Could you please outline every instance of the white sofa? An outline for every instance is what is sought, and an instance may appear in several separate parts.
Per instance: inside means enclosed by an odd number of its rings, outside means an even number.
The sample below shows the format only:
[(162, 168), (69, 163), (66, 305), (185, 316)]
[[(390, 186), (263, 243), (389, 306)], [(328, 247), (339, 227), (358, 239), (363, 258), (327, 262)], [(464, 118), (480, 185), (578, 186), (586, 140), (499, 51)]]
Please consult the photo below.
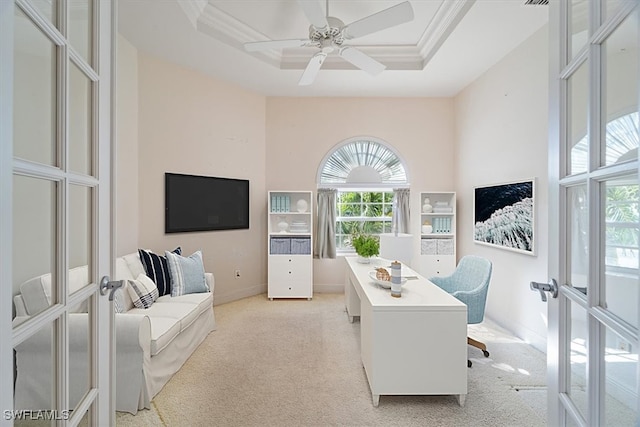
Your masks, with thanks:
[[(216, 328), (213, 306), (214, 276), (210, 273), (204, 273), (210, 292), (189, 294), (175, 297), (169, 295), (161, 296), (147, 309), (135, 308), (127, 290), (118, 291), (124, 299), (124, 312), (115, 314), (116, 336), (116, 410), (135, 414), (138, 409), (150, 408), (150, 401), (179, 369), (210, 332)], [(51, 399), (51, 329), (45, 328), (16, 347), (16, 360), (15, 409), (49, 409)], [(70, 374), (70, 404), (72, 409), (88, 389), (88, 373), (87, 336), (88, 315), (85, 307), (79, 305), (69, 317)], [(50, 305), (51, 275), (47, 274), (29, 280), (21, 285), (19, 294), (14, 297), (16, 313), (14, 325), (22, 322)], [(116, 259), (116, 280), (134, 280), (144, 269), (137, 252)], [(71, 293), (88, 282), (88, 270), (85, 266), (70, 270), (69, 288)]]

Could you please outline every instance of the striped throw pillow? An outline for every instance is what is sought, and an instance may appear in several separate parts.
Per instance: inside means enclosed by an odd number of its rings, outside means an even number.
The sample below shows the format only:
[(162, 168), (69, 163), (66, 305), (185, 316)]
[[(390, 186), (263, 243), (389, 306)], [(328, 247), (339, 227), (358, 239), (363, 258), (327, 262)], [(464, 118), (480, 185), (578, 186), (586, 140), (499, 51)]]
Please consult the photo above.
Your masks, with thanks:
[(194, 293), (210, 292), (206, 282), (202, 256), (201, 251), (197, 251), (188, 257), (184, 257), (169, 252), (165, 252), (167, 259), (172, 282), (171, 296), (174, 297)]
[[(158, 255), (148, 250), (143, 249), (139, 249), (138, 252), (145, 271), (147, 275), (156, 285), (160, 296), (167, 295), (171, 295), (171, 278), (167, 263), (166, 257), (162, 255)], [(181, 247), (178, 247), (171, 252), (181, 255)]]
[(128, 288), (129, 294), (135, 307), (146, 309), (152, 306), (158, 297), (158, 289), (151, 279), (144, 274), (141, 273), (134, 281), (129, 280), (129, 284)]

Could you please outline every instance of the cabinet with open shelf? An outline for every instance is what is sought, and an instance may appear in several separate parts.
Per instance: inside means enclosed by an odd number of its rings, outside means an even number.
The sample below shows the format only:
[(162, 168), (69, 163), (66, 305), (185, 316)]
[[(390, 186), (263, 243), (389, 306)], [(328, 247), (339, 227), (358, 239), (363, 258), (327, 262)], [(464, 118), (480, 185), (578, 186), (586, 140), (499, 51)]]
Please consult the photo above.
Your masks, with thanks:
[(435, 276), (445, 276), (454, 272), (456, 265), (456, 192), (421, 192), (420, 197), (421, 206), (420, 221), (420, 227), (421, 237), (419, 270), (422, 275), (428, 278)]
[(312, 209), (313, 205), (312, 192), (308, 191), (268, 191), (268, 219), (267, 223), (268, 235), (268, 298), (304, 298), (311, 299), (313, 292), (312, 276), (313, 225)]

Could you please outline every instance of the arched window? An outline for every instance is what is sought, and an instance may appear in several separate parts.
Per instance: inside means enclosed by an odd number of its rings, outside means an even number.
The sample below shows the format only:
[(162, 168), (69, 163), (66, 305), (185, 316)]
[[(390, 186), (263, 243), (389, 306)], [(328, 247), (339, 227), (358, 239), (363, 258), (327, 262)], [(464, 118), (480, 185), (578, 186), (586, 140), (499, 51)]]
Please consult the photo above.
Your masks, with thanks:
[(320, 165), (318, 177), (318, 186), (325, 186), (377, 186), (381, 188), (403, 187), (408, 185), (408, 179), (405, 166), (398, 154), (381, 140), (369, 137), (357, 137), (342, 142), (328, 154)]
[(356, 137), (342, 142), (335, 147), (325, 156), (318, 170), (317, 181), (319, 188), (333, 187), (337, 189), (335, 212), (335, 235), (336, 249), (341, 252), (354, 251), (349, 244), (350, 236), (357, 231), (372, 234), (389, 233), (393, 231), (392, 216), (395, 190), (409, 187), (409, 182), (405, 164), (395, 150), (383, 141), (373, 137)]
[[(633, 112), (619, 117), (610, 121), (606, 125), (605, 135), (606, 139), (606, 152), (605, 159), (606, 165), (610, 165), (621, 162), (636, 159), (638, 155), (639, 137), (638, 133), (639, 125), (639, 117), (638, 112)], [(588, 158), (588, 136), (585, 136), (573, 146), (571, 153), (571, 173), (574, 174), (586, 171)]]

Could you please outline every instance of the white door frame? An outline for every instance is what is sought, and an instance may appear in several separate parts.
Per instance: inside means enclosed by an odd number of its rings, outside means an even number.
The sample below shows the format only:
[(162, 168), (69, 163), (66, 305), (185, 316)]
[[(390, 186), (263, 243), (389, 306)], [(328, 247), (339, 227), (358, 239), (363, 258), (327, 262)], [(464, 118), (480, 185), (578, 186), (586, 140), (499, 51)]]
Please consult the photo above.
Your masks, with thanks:
[[(604, 275), (601, 264), (604, 233), (601, 229), (603, 207), (607, 202), (600, 196), (602, 183), (619, 175), (633, 174), (638, 168), (638, 161), (600, 167), (601, 155), (597, 150), (604, 134), (600, 106), (603, 101), (600, 89), (603, 80), (600, 45), (640, 1), (620, 2), (617, 12), (608, 17), (607, 25), (600, 25), (600, 15), (604, 10), (596, 0), (589, 0), (589, 39), (586, 46), (567, 63), (570, 32), (568, 31), (571, 0), (550, 1), (549, 30), (549, 154), (549, 249), (548, 266), (549, 276), (558, 281), (559, 295), (557, 299), (549, 299), (548, 308), (547, 380), (548, 386), (548, 426), (565, 426), (565, 413), (573, 425), (581, 425), (583, 416), (587, 425), (600, 425), (605, 419), (604, 331), (605, 327), (626, 338), (634, 346), (638, 344), (637, 329), (620, 321), (605, 308)], [(569, 154), (567, 148), (569, 113), (568, 106), (568, 80), (583, 59), (588, 60), (589, 76), (588, 134), (595, 145), (589, 144), (590, 150), (588, 170), (582, 175), (567, 176)], [(565, 192), (568, 185), (578, 183), (586, 186), (589, 212), (589, 249), (588, 294), (586, 298), (570, 285), (571, 273), (568, 269), (567, 255), (571, 249), (565, 226), (570, 209)], [(588, 327), (587, 344), (587, 405), (582, 416), (571, 399), (568, 367), (570, 363), (570, 316), (572, 304), (583, 308), (587, 314)], [(640, 406), (639, 400), (635, 407), (636, 414)], [(636, 400), (638, 396), (638, 385), (636, 385)]]
[[(94, 357), (91, 363), (94, 369), (90, 372), (91, 389), (78, 408), (80, 415), (89, 408), (93, 425), (115, 425), (115, 401), (112, 380), (115, 376), (113, 357), (113, 315), (112, 306), (106, 296), (101, 296), (97, 284), (102, 276), (109, 276), (114, 270), (114, 194), (111, 185), (113, 181), (113, 142), (115, 125), (111, 118), (115, 111), (115, 53), (116, 27), (115, 0), (100, 0), (95, 3), (98, 18), (93, 24), (99, 35), (93, 46), (99, 53), (96, 70), (99, 77), (94, 94), (98, 100), (93, 102), (97, 112), (94, 134), (98, 142), (95, 153), (95, 164), (98, 186), (94, 194), (93, 211), (96, 216), (92, 234), (98, 247), (92, 253), (91, 261), (95, 267), (94, 276), (89, 278), (93, 283), (78, 293), (84, 295), (95, 295), (92, 315), (89, 322), (89, 330), (95, 338), (91, 340), (90, 349)], [(15, 1), (0, 1), (0, 195), (0, 270), (0, 282), (6, 284), (13, 283), (12, 264), (13, 221), (12, 182), (15, 162), (13, 158), (13, 89), (14, 11)], [(0, 425), (14, 425), (11, 412), (14, 407), (13, 396), (14, 373), (13, 348), (17, 336), (12, 325), (12, 286), (0, 286), (0, 338), (4, 344), (0, 348)], [(60, 373), (64, 374), (70, 369), (67, 356), (56, 366)], [(64, 385), (55, 389), (57, 393), (66, 393)], [(62, 344), (65, 349), (66, 333), (61, 333)], [(61, 318), (62, 322), (60, 331), (64, 331), (66, 318)], [(57, 425), (68, 425), (67, 420), (59, 420)], [(35, 318), (31, 323), (39, 323)]]
[[(4, 59), (11, 58), (13, 53), (13, 2), (0, 1), (0, 196), (0, 283), (12, 283), (12, 205), (11, 198), (6, 196), (11, 194), (12, 182), (12, 162), (13, 154), (12, 133), (13, 111), (12, 107), (13, 63)], [(11, 319), (12, 307), (12, 291), (11, 286), (0, 286), (0, 342), (4, 343), (0, 348), (0, 385), (3, 389), (0, 395), (0, 409), (4, 410), (13, 408), (13, 347), (6, 344), (12, 342), (13, 336)], [(4, 412), (0, 417), (0, 425), (5, 426), (13, 425), (11, 420), (5, 420)]]

